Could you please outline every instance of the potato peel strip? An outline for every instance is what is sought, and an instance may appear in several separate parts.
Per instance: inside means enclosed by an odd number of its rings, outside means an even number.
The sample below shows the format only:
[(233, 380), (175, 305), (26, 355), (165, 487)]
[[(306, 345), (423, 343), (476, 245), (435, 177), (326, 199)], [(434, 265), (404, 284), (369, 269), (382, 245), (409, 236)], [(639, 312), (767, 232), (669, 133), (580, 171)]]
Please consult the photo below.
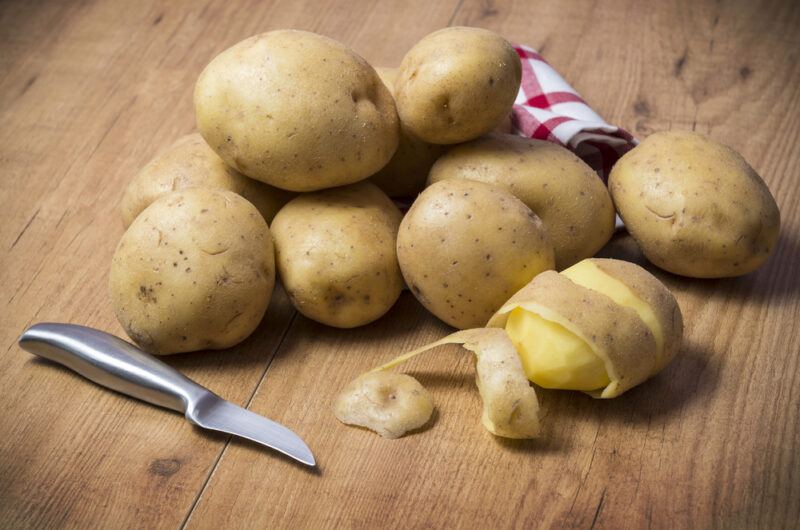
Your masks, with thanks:
[(504, 329), (494, 328), (477, 328), (457, 332), (400, 356), (368, 373), (384, 372), (393, 368), (428, 350), (447, 344), (459, 344), (476, 355), (476, 381), (483, 404), (482, 423), (487, 430), (493, 434), (508, 438), (532, 438), (538, 435), (540, 429), (538, 416), (539, 406), (535, 391), (528, 381), (516, 350)]

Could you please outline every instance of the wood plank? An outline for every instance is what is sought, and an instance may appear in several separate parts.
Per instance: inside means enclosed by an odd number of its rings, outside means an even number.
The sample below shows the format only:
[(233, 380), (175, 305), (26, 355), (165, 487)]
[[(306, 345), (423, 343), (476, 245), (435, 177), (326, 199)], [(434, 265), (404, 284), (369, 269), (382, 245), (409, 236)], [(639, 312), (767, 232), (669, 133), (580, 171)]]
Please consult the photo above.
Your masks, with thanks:
[[(392, 8), (379, 2), (365, 3), (354, 19), (344, 2), (253, 1), (161, 2), (7, 3), (0, 4), (0, 157), (3, 167), (0, 202), (0, 271), (0, 299), (4, 309), (0, 329), (0, 374), (3, 439), (0, 443), (0, 527), (177, 527), (185, 519), (227, 442), (227, 437), (202, 434), (176, 415), (131, 401), (87, 383), (65, 370), (34, 360), (16, 346), (16, 337), (31, 321), (72, 321), (124, 335), (113, 315), (107, 293), (107, 272), (114, 248), (123, 230), (116, 209), (126, 182), (160, 148), (193, 129), (191, 94), (199, 70), (219, 51), (249, 35), (275, 28), (293, 27), (318, 31), (355, 45), (368, 59), (398, 62), (407, 45), (450, 18), (456, 2), (433, 5), (419, 1)], [(247, 342), (228, 351), (170, 357), (167, 361), (235, 403), (247, 404), (295, 312), (278, 288), (263, 325)], [(412, 29), (410, 21), (423, 13), (428, 21)], [(394, 31), (386, 28), (389, 17), (400, 22)]]
[[(348, 2), (80, 3), (0, 3), (0, 159), (4, 165), (0, 199), (0, 299), (5, 305), (0, 328), (2, 439), (0, 446), (0, 524), (4, 527), (61, 526), (178, 526), (201, 494), (189, 526), (534, 526), (538, 523), (570, 527), (793, 527), (800, 516), (800, 479), (798, 473), (798, 291), (798, 116), (798, 8), (790, 2), (728, 3), (665, 2), (647, 6), (634, 2), (465, 2), (453, 23), (485, 26), (538, 48), (604, 116), (640, 135), (670, 127), (694, 128), (737, 147), (765, 177), (782, 207), (784, 231), (776, 256), (760, 271), (743, 279), (701, 282), (660, 275), (676, 290), (687, 321), (687, 347), (664, 375), (607, 404), (569, 393), (541, 392), (547, 432), (541, 441), (509, 444), (490, 437), (477, 423), (479, 408), (469, 357), (455, 348), (444, 348), (408, 367), (433, 391), (440, 412), (433, 428), (393, 443), (338, 424), (329, 411), (331, 398), (350, 378), (392, 355), (447, 333), (406, 293), (388, 316), (373, 325), (350, 331), (331, 330), (298, 317), (282, 340), (293, 311), (278, 292), (265, 323), (252, 339), (233, 351), (171, 358), (186, 373), (236, 402), (247, 403), (268, 365), (252, 407), (302, 432), (321, 461), (317, 475), (251, 445), (218, 437), (201, 435), (175, 415), (144, 406), (88, 385), (68, 372), (32, 360), (15, 346), (16, 335), (33, 320), (70, 320), (122, 333), (111, 315), (106, 292), (106, 270), (121, 230), (115, 208), (126, 179), (162, 145), (192, 128), (190, 89), (200, 68), (217, 51), (250, 34), (270, 28), (295, 27), (319, 31), (349, 43), (375, 64), (396, 64), (413, 41), (450, 20), (456, 2), (365, 3), (352, 9)], [(627, 238), (619, 238), (606, 253), (640, 259)], [(271, 353), (284, 340), (271, 366)]]
[[(516, 41), (535, 45), (604, 116), (640, 135), (667, 128), (696, 129), (738, 148), (763, 175), (777, 198), (783, 214), (783, 234), (776, 255), (757, 273), (734, 280), (698, 281), (657, 273), (676, 292), (687, 322), (686, 343), (679, 358), (660, 376), (615, 400), (602, 403), (574, 393), (541, 391), (546, 435), (539, 441), (507, 442), (488, 435), (478, 424), (479, 408), (469, 357), (453, 346), (421, 358), (407, 368), (433, 391), (439, 413), (432, 428), (394, 442), (339, 424), (329, 409), (337, 391), (357, 374), (401, 352), (448, 332), (407, 294), (381, 322), (353, 331), (330, 330), (300, 317), (295, 320), (254, 399), (252, 409), (300, 427), (319, 460), (317, 474), (238, 442), (230, 444), (189, 520), (188, 527), (454, 527), (681, 528), (685, 527), (790, 528), (800, 520), (800, 477), (797, 460), (800, 436), (797, 350), (800, 342), (797, 264), (800, 259), (798, 199), (800, 79), (797, 57), (800, 8), (791, 2), (601, 2), (516, 1), (491, 3), (465, 0), (452, 23), (489, 27)], [(603, 253), (642, 261), (629, 238), (620, 236)]]
[[(2, 31), (13, 59), (3, 80), (3, 153), (2, 240), (6, 251), (2, 255), (4, 318), (2, 323), (4, 406), (2, 429), (6, 435), (0, 447), (0, 470), (7, 479), (0, 487), (0, 519), (2, 526), (179, 525), (224, 445), (225, 438), (201, 436), (178, 416), (137, 404), (88, 384), (64, 370), (34, 360), (15, 346), (15, 338), (31, 320), (74, 321), (121, 333), (108, 303), (106, 271), (116, 242), (122, 232), (116, 206), (127, 178), (162, 145), (193, 127), (189, 103), (175, 114), (169, 112), (190, 94), (190, 84), (201, 65), (198, 61), (184, 69), (165, 68), (162, 75), (142, 76), (148, 71), (147, 50), (157, 32), (147, 34), (156, 15), (143, 6), (84, 5), (57, 12), (40, 23), (29, 24), (26, 16), (43, 16), (37, 8), (8, 19)], [(230, 352), (169, 359), (193, 377), (239, 403), (247, 403), (293, 313), (284, 295), (278, 292), (270, 310), (276, 316), (272, 327), (263, 326), (251, 340)], [(39, 41), (25, 36), (28, 26), (51, 35)], [(136, 46), (123, 29), (130, 24), (141, 34)], [(168, 84), (155, 83), (160, 76)]]

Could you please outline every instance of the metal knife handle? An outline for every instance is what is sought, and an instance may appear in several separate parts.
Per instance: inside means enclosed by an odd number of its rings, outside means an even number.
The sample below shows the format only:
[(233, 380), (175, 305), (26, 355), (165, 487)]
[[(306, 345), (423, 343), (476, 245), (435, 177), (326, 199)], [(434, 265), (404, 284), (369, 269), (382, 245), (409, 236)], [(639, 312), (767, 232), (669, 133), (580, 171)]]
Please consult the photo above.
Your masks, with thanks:
[(27, 351), (63, 365), (98, 384), (156, 405), (184, 413), (191, 404), (210, 392), (165, 363), (133, 346), (129, 343), (102, 331), (78, 325), (53, 323), (39, 323), (28, 328), (19, 339), (19, 345)]

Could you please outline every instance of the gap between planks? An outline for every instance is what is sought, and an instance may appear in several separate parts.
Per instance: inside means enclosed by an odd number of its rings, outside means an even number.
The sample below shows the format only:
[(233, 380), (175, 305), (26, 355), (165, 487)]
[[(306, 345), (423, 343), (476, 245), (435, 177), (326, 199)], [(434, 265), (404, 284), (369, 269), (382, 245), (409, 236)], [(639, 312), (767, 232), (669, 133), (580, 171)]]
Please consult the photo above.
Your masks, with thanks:
[[(206, 477), (198, 491), (189, 509), (180, 526), (180, 530), (185, 530), (201, 499), (208, 487), (224, 455), (229, 448), (232, 436), (228, 436), (222, 448), (213, 463)], [(275, 357), (279, 352), (296, 319), (298, 312), (295, 310), (292, 315), (269, 359), (259, 380), (247, 401), (244, 408), (249, 409), (252, 401), (266, 378), (270, 367)], [(460, 11), (465, 0), (459, 0), (452, 14), (448, 19), (447, 26), (452, 26), (453, 22)]]
[[(206, 490), (231, 442), (233, 435), (228, 435), (223, 446), (213, 462), (206, 477), (202, 483), (186, 515), (179, 526), (180, 530), (184, 530), (192, 516), (203, 494)], [(299, 313), (294, 309), (292, 314), (269, 358), (263, 371), (251, 394), (242, 408), (249, 409), (254, 398), (266, 378), (269, 369), (289, 333)]]

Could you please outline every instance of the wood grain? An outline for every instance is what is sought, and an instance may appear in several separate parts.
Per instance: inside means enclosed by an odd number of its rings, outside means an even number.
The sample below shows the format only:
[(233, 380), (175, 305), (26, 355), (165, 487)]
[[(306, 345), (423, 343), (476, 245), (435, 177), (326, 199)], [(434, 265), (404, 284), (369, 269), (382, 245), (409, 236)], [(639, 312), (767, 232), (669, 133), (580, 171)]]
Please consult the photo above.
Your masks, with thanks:
[[(225, 2), (8, 2), (0, 4), (0, 245), (1, 361), (0, 527), (340, 527), (795, 528), (800, 520), (800, 324), (800, 185), (800, 65), (800, 5), (790, 1), (729, 2), (543, 1), (352, 2), (340, 1), (238, 0)], [(192, 128), (191, 92), (196, 75), (214, 54), (250, 34), (288, 26), (320, 32), (349, 44), (376, 65), (395, 65), (419, 37), (448, 24), (483, 26), (538, 48), (603, 116), (640, 136), (668, 128), (696, 129), (738, 149), (765, 178), (782, 209), (782, 237), (775, 256), (758, 272), (735, 280), (697, 281), (657, 273), (677, 293), (687, 324), (685, 349), (662, 375), (617, 399), (602, 403), (574, 393), (541, 391), (545, 434), (540, 441), (507, 443), (482, 430), (470, 355), (456, 347), (442, 347), (407, 366), (434, 394), (438, 414), (430, 429), (393, 442), (337, 423), (329, 408), (336, 391), (360, 372), (449, 331), (406, 293), (388, 315), (370, 326), (346, 331), (330, 329), (296, 315), (279, 289), (263, 324), (250, 340), (229, 351), (176, 356), (167, 360), (218, 393), (296, 429), (312, 447), (320, 464), (314, 473), (248, 443), (201, 433), (175, 415), (114, 395), (19, 350), (14, 340), (27, 324), (41, 320), (72, 321), (123, 334), (111, 312), (106, 285), (111, 254), (122, 231), (116, 208), (126, 181), (159, 148)], [(617, 237), (603, 254), (643, 261), (629, 237)]]
[[(217, 52), (249, 35), (274, 28), (291, 27), (319, 31), (354, 45), (369, 59), (399, 62), (404, 50), (429, 31), (447, 23), (456, 4), (429, 5), (410, 1), (395, 9), (376, 3), (364, 5), (357, 19), (346, 16), (346, 3), (284, 2), (139, 3), (98, 2), (63, 4), (4, 3), (0, 7), (0, 106), (3, 173), (0, 230), (3, 314), (0, 380), (4, 413), (0, 425), (5, 435), (0, 445), (0, 473), (9, 478), (0, 484), (0, 527), (177, 527), (185, 520), (226, 444), (228, 438), (202, 434), (177, 415), (151, 408), (96, 388), (68, 372), (33, 360), (16, 346), (16, 337), (32, 321), (49, 320), (77, 322), (124, 335), (112, 313), (107, 294), (107, 272), (113, 251), (123, 229), (116, 209), (126, 182), (157, 150), (193, 128), (191, 94), (197, 74)], [(191, 377), (234, 402), (247, 405), (295, 313), (280, 289), (269, 310), (269, 317), (249, 341), (230, 351), (173, 357), (168, 360)], [(425, 13), (429, 26), (411, 28), (411, 19)], [(391, 15), (402, 23), (392, 30), (387, 22)]]

